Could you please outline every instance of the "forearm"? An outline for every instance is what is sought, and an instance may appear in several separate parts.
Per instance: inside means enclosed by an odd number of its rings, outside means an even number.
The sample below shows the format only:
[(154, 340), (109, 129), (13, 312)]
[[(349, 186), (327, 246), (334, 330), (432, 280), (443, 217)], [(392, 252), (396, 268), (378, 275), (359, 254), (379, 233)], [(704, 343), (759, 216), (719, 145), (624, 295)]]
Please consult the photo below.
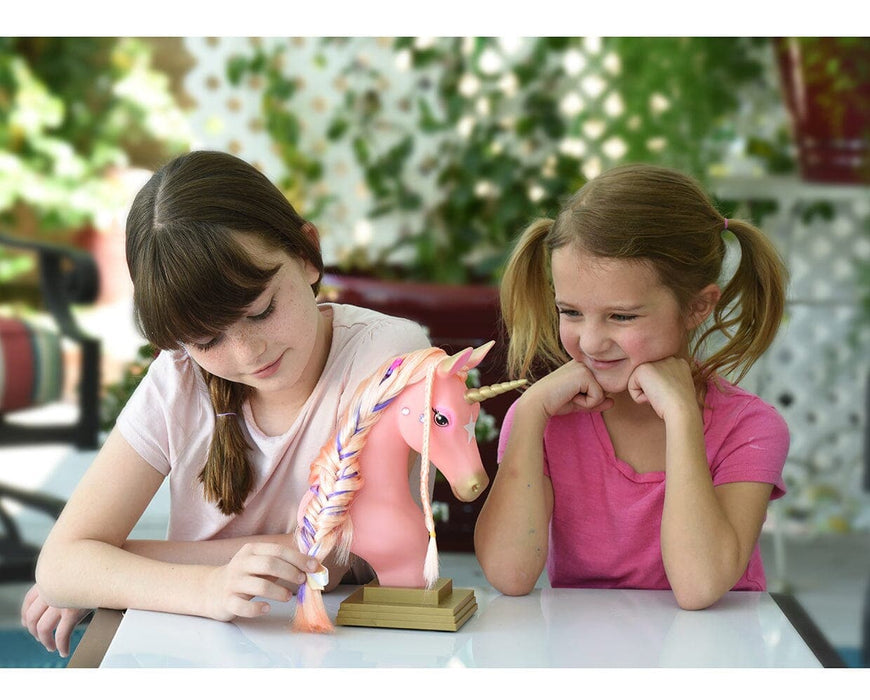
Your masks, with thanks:
[(505, 454), (478, 518), (475, 530), (475, 550), (486, 577), (495, 588), (509, 595), (523, 595), (533, 588), (545, 566), (548, 544), (548, 532), (552, 500), (552, 488), (543, 472), (543, 433), (547, 418), (530, 412), (526, 413), (518, 406)]
[(212, 616), (206, 591), (208, 578), (216, 567), (198, 564), (181, 564), (148, 558), (96, 540), (84, 540), (56, 547), (48, 546), (43, 549), (37, 568), (37, 582), (43, 595), (55, 607), (128, 609), (132, 608), (205, 616)]
[(296, 548), (295, 541), (292, 535), (264, 535), (196, 541), (148, 540), (127, 540), (123, 549), (134, 554), (164, 562), (179, 564), (194, 564), (216, 566), (226, 565), (244, 544), (250, 542), (270, 542)]
[(700, 412), (687, 411), (666, 424), (666, 487), (661, 529), (661, 546), (663, 560), (670, 584), (681, 607), (695, 609), (707, 607), (717, 600), (734, 585), (744, 569), (737, 535), (716, 496), (707, 460)]
[[(210, 540), (204, 541), (136, 540), (128, 540), (123, 547), (125, 551), (145, 557), (168, 563), (213, 566), (222, 566), (228, 563), (244, 544), (256, 542), (273, 543), (292, 548), (296, 547), (294, 534), (274, 534)], [(330, 555), (324, 563), (329, 571), (329, 583), (326, 590), (332, 590), (337, 586), (350, 567), (350, 562), (340, 566), (335, 561), (334, 555)], [(284, 581), (283, 584), (295, 592), (297, 587), (297, 583)]]

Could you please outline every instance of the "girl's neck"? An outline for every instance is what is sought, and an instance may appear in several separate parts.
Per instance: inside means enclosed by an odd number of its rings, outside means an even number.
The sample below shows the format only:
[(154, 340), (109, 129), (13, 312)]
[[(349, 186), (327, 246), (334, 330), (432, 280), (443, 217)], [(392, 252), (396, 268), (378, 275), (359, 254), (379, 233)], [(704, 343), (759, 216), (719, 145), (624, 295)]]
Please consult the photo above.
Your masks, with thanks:
[(655, 412), (653, 408), (647, 403), (637, 403), (630, 395), (628, 390), (617, 394), (611, 395), (614, 401), (613, 407), (604, 413), (605, 418), (609, 415), (619, 416), (622, 421), (643, 423), (659, 421), (661, 420)]
[(639, 473), (655, 472), (664, 470), (665, 448), (665, 425), (648, 403), (638, 404), (631, 397), (627, 391), (614, 396), (614, 406), (602, 414), (615, 456)]
[(323, 372), (330, 353), (333, 327), (332, 320), (332, 308), (328, 307), (321, 307), (315, 344), (308, 364), (297, 382), (282, 392), (253, 392), (250, 399), (251, 412), (258, 428), (266, 435), (280, 435), (287, 431), (293, 424), (317, 385)]

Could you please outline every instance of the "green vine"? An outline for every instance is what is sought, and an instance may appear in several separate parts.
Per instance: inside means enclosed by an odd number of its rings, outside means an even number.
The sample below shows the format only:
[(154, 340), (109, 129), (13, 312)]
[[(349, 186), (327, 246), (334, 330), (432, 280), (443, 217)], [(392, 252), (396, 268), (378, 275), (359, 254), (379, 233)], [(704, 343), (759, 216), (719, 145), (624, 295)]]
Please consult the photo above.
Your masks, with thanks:
[[(402, 36), (377, 42), (395, 57), (391, 66), (380, 67), (355, 48), (360, 40), (340, 38), (322, 39), (316, 49), (316, 66), (338, 59), (342, 97), (324, 117), (328, 142), (348, 146), (371, 196), (370, 218), (389, 222), (396, 233), (393, 243), (377, 250), (363, 244), (351, 249), (337, 265), (344, 271), (372, 271), (380, 277), (455, 283), (497, 281), (514, 238), (534, 217), (555, 215), (564, 199), (584, 183), (590, 171), (621, 161), (640, 160), (679, 167), (704, 180), (733, 139), (733, 120), (743, 86), (763, 86), (764, 51), (770, 50), (769, 40), (746, 38), (606, 38), (595, 48), (583, 37), (530, 37), (515, 45), (496, 37), (454, 37), (429, 40)], [(278, 44), (233, 57), (226, 66), (231, 83), (258, 86), (265, 125), (288, 171), (285, 187), (307, 205), (322, 208), (329, 204), (321, 159), (306, 144), (298, 75), (294, 74), (287, 45)], [(768, 159), (782, 169), (788, 167), (781, 143), (766, 144)], [(603, 126), (602, 143), (590, 148), (589, 128), (599, 121)], [(607, 148), (619, 141), (624, 151), (613, 155)], [(596, 90), (590, 79), (599, 79), (606, 89)], [(614, 90), (623, 102), (614, 108)], [(760, 153), (763, 144), (757, 139), (753, 146)]]

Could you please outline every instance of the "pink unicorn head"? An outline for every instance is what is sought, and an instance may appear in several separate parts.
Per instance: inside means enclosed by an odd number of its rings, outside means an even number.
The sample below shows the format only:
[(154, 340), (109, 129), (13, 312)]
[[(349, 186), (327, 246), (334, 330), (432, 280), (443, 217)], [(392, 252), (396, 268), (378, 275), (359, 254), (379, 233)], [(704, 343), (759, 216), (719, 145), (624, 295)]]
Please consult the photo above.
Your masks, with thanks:
[[(437, 550), (428, 486), (430, 460), (444, 474), (458, 499), (472, 502), (490, 482), (481, 462), (474, 432), (480, 401), (524, 384), (524, 380), (470, 390), (466, 386), (467, 372), (478, 365), (495, 343), (491, 342), (476, 349), (468, 348), (449, 357), (440, 348), (428, 348), (391, 359), (359, 386), (337, 432), (311, 466), (310, 490), (300, 505), (296, 541), (301, 550), (322, 562), (333, 549), (339, 562), (346, 561), (351, 551), (367, 561), (377, 573), (380, 585), (421, 587), (433, 585), (438, 577)], [(324, 610), (316, 577), (311, 577), (299, 590), (294, 629), (308, 631), (329, 631), (333, 627)], [(408, 487), (408, 464), (411, 449), (421, 454), (421, 512)]]

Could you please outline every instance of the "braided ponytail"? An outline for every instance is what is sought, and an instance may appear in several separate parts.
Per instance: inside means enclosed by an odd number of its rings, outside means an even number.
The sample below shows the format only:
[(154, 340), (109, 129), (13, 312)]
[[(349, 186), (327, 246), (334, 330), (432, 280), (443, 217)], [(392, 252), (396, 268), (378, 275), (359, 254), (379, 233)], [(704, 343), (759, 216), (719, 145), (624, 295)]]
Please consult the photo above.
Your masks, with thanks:
[(216, 504), (222, 514), (231, 515), (242, 512), (245, 500), (253, 485), (253, 471), (247, 455), (248, 445), (237, 417), (246, 396), (246, 387), (208, 373), (202, 370), (216, 415), (216, 423), (206, 463), (198, 477), (203, 484), (205, 499)]

